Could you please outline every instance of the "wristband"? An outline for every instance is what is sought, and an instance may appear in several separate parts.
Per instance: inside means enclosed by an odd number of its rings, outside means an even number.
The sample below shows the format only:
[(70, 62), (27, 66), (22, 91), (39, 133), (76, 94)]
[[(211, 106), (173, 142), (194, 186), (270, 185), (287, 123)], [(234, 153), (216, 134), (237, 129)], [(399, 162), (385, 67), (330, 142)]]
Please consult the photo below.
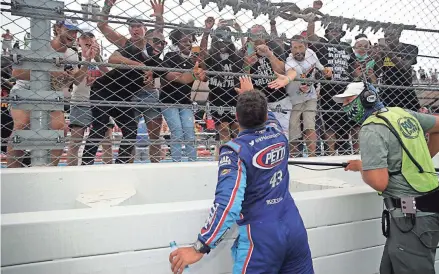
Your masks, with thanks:
[(111, 10), (112, 6), (109, 6), (105, 4), (104, 5), (102, 9), (102, 13), (107, 14), (109, 14)]
[(288, 82), (288, 83), (292, 82), (292, 80), (287, 74)]
[(198, 80), (193, 72), (192, 71), (192, 76), (194, 81)]
[(244, 70), (250, 70), (252, 68), (249, 66), (244, 66)]

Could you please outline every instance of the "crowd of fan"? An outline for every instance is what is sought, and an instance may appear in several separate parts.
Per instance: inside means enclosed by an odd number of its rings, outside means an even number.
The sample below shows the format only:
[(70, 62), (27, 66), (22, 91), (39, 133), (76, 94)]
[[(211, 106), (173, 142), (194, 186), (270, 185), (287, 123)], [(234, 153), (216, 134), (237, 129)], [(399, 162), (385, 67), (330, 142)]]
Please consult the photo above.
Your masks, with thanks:
[[(167, 45), (163, 30), (164, 24), (163, 16), (164, 6), (162, 0), (152, 0), (152, 6), (156, 20), (156, 28), (148, 30), (140, 19), (134, 18), (128, 20), (130, 37), (125, 37), (109, 26), (107, 17), (97, 25), (105, 38), (119, 48), (108, 59), (108, 63), (130, 65), (132, 69), (120, 68), (110, 69), (106, 67), (65, 65), (64, 72), (51, 72), (52, 89), (64, 91), (65, 98), (69, 98), (69, 128), (71, 135), (68, 150), (68, 165), (78, 165), (79, 152), (86, 130), (90, 130), (82, 157), (82, 165), (94, 164), (100, 139), (105, 152), (110, 154), (108, 163), (112, 162), (111, 141), (112, 128), (116, 125), (120, 128), (123, 138), (131, 141), (121, 143), (116, 163), (133, 162), (139, 120), (142, 116), (147, 126), (149, 140), (159, 140), (164, 117), (170, 131), (172, 161), (180, 162), (185, 155), (191, 161), (197, 160), (197, 152), (194, 116), (191, 94), (195, 82), (208, 82), (209, 91), (208, 102), (213, 107), (234, 107), (237, 99), (235, 88), (239, 82), (237, 76), (206, 75), (206, 71), (242, 73), (264, 76), (277, 75), (276, 79), (253, 77), (254, 86), (266, 94), (271, 109), (277, 110), (276, 115), (291, 143), (291, 156), (301, 156), (305, 145), (309, 156), (322, 155), (323, 151), (328, 155), (358, 152), (359, 146), (357, 141), (359, 125), (349, 121), (339, 107), (331, 101), (332, 96), (343, 91), (345, 84), (321, 82), (317, 80), (329, 80), (347, 82), (367, 80), (372, 83), (392, 86), (379, 89), (381, 97), (387, 106), (397, 106), (417, 111), (422, 108), (413, 89), (406, 89), (413, 85), (413, 66), (417, 63), (418, 47), (400, 42), (401, 31), (385, 29), (383, 38), (373, 45), (364, 33), (357, 36), (353, 46), (341, 41), (345, 34), (341, 26), (333, 23), (326, 27), (324, 37), (318, 37), (315, 33), (315, 22), (309, 22), (306, 30), (292, 37), (290, 42), (260, 38), (241, 38), (241, 48), (236, 48), (234, 39), (227, 31), (242, 31), (236, 20), (220, 20), (217, 30), (225, 30), (219, 34), (209, 35), (215, 24), (215, 19), (210, 17), (205, 20), (205, 30), (202, 35), (198, 52), (194, 52), (193, 45), (198, 36), (188, 28), (171, 30), (169, 36), (171, 50), (162, 56)], [(58, 22), (53, 26), (54, 37), (50, 44), (55, 51), (63, 53), (66, 60), (103, 62), (96, 37), (92, 30), (79, 28), (75, 21), (68, 20)], [(238, 126), (233, 111), (214, 110), (204, 115), (213, 119), (219, 140), (226, 142), (238, 134)], [(13, 102), (8, 108), (2, 108), (2, 113), (10, 112), (12, 129), (4, 128), (8, 121), (2, 118), (2, 139), (8, 138), (13, 131), (29, 128), (30, 112), (15, 107)], [(14, 85), (5, 80), (2, 74), (2, 96), (13, 96), (17, 89), (30, 89), (30, 72), (15, 68), (11, 74), (17, 81)], [(20, 161), (24, 153), (9, 146), (7, 150), (8, 167), (20, 167), (24, 165)], [(59, 130), (65, 128), (65, 113), (61, 111), (52, 111), (50, 128)], [(160, 144), (152, 144), (149, 148), (151, 162), (156, 163), (163, 159)], [(178, 72), (160, 70), (144, 71), (135, 66), (188, 69), (192, 72)], [(263, 25), (254, 25), (249, 30), (254, 37), (269, 35)], [(51, 164), (58, 165), (63, 150), (53, 150)], [(101, 12), (109, 15), (116, 1), (107, 0)], [(112, 106), (83, 103), (90, 100), (112, 101)], [(165, 109), (146, 107), (152, 103), (170, 104)], [(277, 37), (276, 22), (270, 21), (271, 34)], [(126, 106), (123, 102), (143, 103), (142, 107)], [(321, 8), (320, 1), (315, 1), (315, 9)], [(77, 42), (78, 52), (71, 48)], [(321, 151), (320, 139), (326, 147)], [(292, 81), (298, 79), (306, 79), (315, 81)]]

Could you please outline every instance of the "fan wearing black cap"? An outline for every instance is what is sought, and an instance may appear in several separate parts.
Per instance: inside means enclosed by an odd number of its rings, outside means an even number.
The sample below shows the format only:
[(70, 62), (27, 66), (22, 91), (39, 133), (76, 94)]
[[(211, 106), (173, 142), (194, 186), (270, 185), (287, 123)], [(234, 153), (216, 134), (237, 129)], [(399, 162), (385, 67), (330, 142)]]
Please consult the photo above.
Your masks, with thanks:
[[(370, 83), (356, 82), (348, 85), (344, 93), (334, 96), (334, 101), (342, 106), (348, 117), (362, 125), (359, 138), (361, 153), (361, 160), (350, 160), (345, 170), (361, 172), (363, 181), (378, 192), (383, 198), (386, 208), (383, 212), (382, 219), (382, 232), (387, 239), (384, 248), (379, 274), (434, 274), (436, 249), (439, 241), (439, 209), (438, 204), (439, 192), (438, 175), (435, 171), (432, 159), (439, 151), (439, 118), (432, 115), (423, 114), (397, 107), (388, 107), (380, 101), (378, 92)], [(431, 134), (427, 143), (424, 137), (424, 133)]]
[(383, 60), (382, 64), (382, 68), (381, 84), (386, 85), (392, 85), (397, 87), (391, 88), (382, 88), (382, 100), (389, 106), (396, 106), (409, 109), (417, 112), (421, 107), (415, 91), (414, 89), (409, 89), (397, 88), (400, 87), (409, 87), (413, 85), (412, 71), (411, 67), (417, 63), (418, 48), (417, 46), (400, 42), (402, 30), (389, 27), (384, 30), (384, 39), (380, 39), (379, 48), (381, 51), (381, 56)]
[[(325, 68), (329, 67), (331, 71), (325, 75), (325, 80), (349, 82), (353, 81), (353, 76), (356, 60), (353, 50), (349, 44), (341, 41), (346, 33), (340, 24), (334, 23), (330, 23), (325, 30), (325, 38), (319, 37), (315, 34), (315, 21), (308, 22), (307, 33), (308, 40), (321, 43), (314, 43), (310, 48), (314, 50), (319, 60)], [(336, 112), (341, 110), (341, 107), (333, 104), (332, 100), (332, 96), (338, 94), (344, 90), (347, 84), (342, 84), (322, 83), (321, 86), (319, 104), (323, 111), (322, 117), (324, 124), (325, 139), (328, 145), (330, 154), (334, 156), (337, 144), (340, 149), (343, 145), (343, 141), (336, 144), (335, 140), (348, 139), (350, 131), (354, 137), (359, 126), (353, 122), (348, 120), (343, 112)], [(357, 142), (353, 139), (354, 147)]]
[[(208, 52), (208, 56), (205, 61), (206, 69), (210, 71), (241, 73), (243, 72), (243, 59), (237, 55), (235, 46), (231, 35), (230, 34), (231, 28), (224, 26), (216, 28), (217, 31), (225, 31), (222, 33), (216, 34), (212, 36), (211, 46)], [(239, 79), (234, 76), (215, 75), (209, 77), (209, 87), (210, 91), (208, 99), (211, 105), (218, 107), (236, 107), (237, 95), (235, 88), (239, 83)], [(217, 111), (212, 111), (212, 115), (221, 141), (227, 141), (233, 138), (237, 134), (239, 127), (234, 113), (229, 111)]]

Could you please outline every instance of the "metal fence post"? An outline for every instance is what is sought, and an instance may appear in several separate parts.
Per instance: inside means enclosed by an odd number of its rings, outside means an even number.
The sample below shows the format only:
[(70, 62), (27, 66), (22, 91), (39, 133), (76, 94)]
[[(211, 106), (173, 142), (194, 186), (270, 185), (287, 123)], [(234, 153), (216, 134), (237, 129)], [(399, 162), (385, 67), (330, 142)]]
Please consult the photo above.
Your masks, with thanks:
[[(31, 46), (31, 50), (36, 52), (40, 50), (47, 51), (50, 49), (50, 31), (51, 26), (49, 20), (31, 18), (30, 22), (31, 24), (31, 36), (33, 39)], [(50, 117), (50, 112), (47, 110), (39, 110), (35, 109), (30, 112), (30, 129), (38, 133), (39, 131), (49, 129)], [(43, 90), (51, 90), (50, 79), (50, 72), (46, 71), (31, 70), (30, 75), (30, 89), (34, 91)], [(41, 149), (31, 149), (31, 162), (32, 166), (40, 166), (49, 164), (50, 160), (50, 151)]]
[[(42, 166), (50, 164), (50, 150), (56, 148), (61, 149), (64, 145), (64, 130), (50, 130), (50, 111), (63, 110), (65, 106), (58, 104), (54, 104), (49, 102), (33, 103), (25, 102), (28, 100), (62, 100), (63, 96), (62, 92), (51, 90), (51, 82), (50, 71), (63, 71), (62, 66), (57, 66), (51, 63), (37, 63), (22, 58), (58, 58), (62, 59), (63, 54), (55, 52), (50, 45), (51, 37), (51, 23), (49, 19), (41, 19), (37, 17), (42, 15), (58, 17), (62, 14), (56, 11), (64, 8), (64, 3), (59, 1), (49, 1), (42, 3), (37, 0), (14, 0), (11, 6), (11, 14), (19, 16), (28, 17), (34, 15), (38, 18), (30, 18), (32, 43), (31, 44), (31, 50), (12, 50), (13, 59), (18, 61), (14, 62), (13, 68), (27, 69), (30, 70), (30, 90), (21, 89), (17, 91), (17, 96), (15, 99), (17, 106), (16, 108), (30, 111), (30, 130), (19, 130), (13, 133), (13, 149), (27, 149), (31, 150), (31, 162), (32, 166)], [(25, 6), (39, 6), (43, 8), (50, 8), (54, 10), (39, 10), (37, 11), (44, 14), (38, 14), (36, 10), (30, 10)]]

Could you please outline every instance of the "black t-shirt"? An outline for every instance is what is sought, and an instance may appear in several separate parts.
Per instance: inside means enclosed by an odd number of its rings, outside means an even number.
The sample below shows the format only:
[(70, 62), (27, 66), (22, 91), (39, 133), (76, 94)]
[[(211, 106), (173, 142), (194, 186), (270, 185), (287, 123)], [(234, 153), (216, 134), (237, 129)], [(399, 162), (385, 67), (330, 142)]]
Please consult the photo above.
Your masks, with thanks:
[[(160, 94), (160, 101), (164, 103), (185, 104), (192, 104), (191, 94), (193, 82), (189, 84), (182, 84), (175, 81), (169, 82), (165, 79), (162, 78), (162, 90)], [(178, 52), (168, 52), (165, 56), (163, 61), (163, 66), (170, 68), (189, 69), (193, 69), (195, 64), (191, 58), (185, 58), (181, 56)]]
[[(400, 89), (396, 88), (381, 88), (382, 91), (380, 95), (385, 104), (390, 107), (395, 106), (409, 109), (414, 111), (418, 111), (420, 107), (419, 101), (414, 90), (404, 89)], [(398, 68), (394, 64), (389, 57), (385, 57), (383, 61), (382, 71), (380, 83), (384, 85), (403, 86), (412, 86), (413, 77), (411, 68), (406, 70)], [(418, 47), (408, 44), (400, 43), (397, 48), (392, 50), (396, 56), (408, 61), (411, 60), (413, 65), (417, 63)]]
[[(310, 47), (316, 54), (319, 60), (324, 67), (331, 67), (333, 72), (332, 80), (337, 81), (351, 82), (353, 79), (353, 74), (356, 60), (355, 55), (351, 47), (346, 42), (340, 42), (337, 44), (333, 44), (329, 45), (325, 44), (312, 44)], [(321, 105), (322, 109), (341, 110), (341, 104), (335, 104), (332, 99), (333, 96), (343, 92), (347, 84), (326, 84), (322, 83), (320, 92), (321, 98)], [(329, 43), (325, 38), (320, 38), (319, 42), (324, 43)]]
[[(252, 81), (255, 88), (264, 92), (267, 97), (268, 102), (270, 103), (279, 101), (287, 97), (287, 94), (285, 88), (276, 89), (272, 89), (267, 86), (269, 82), (273, 81), (273, 79), (267, 78), (252, 78)], [(275, 76), (274, 71), (268, 58), (266, 57), (260, 57), (256, 63), (251, 67), (250, 73), (252, 74), (268, 76)], [(276, 57), (280, 57), (275, 53)]]
[[(209, 96), (209, 101), (212, 105), (216, 106), (220, 106), (231, 107), (236, 106), (237, 98), (237, 94), (234, 88), (239, 85), (239, 81), (238, 77), (230, 76), (216, 75), (218, 76), (209, 76), (209, 87), (210, 91)], [(208, 57), (205, 62), (207, 70), (210, 71), (226, 72), (241, 73), (243, 72), (243, 61), (240, 57), (235, 54), (231, 54), (227, 60), (222, 60), (218, 57)]]
[[(132, 95), (144, 87), (145, 70), (133, 69), (125, 69), (115, 68), (105, 74), (93, 83), (92, 88), (95, 92), (103, 88), (110, 90), (115, 97), (124, 100), (129, 99), (126, 97)], [(163, 62), (158, 56), (149, 57), (146, 52), (133, 45), (132, 43), (127, 43), (125, 47), (118, 49), (118, 51), (122, 56), (135, 61), (143, 63), (146, 66), (161, 67)], [(161, 76), (165, 73), (157, 71), (153, 71), (153, 77), (156, 78)]]
[[(398, 69), (389, 57), (385, 57), (383, 61), (383, 67), (382, 69), (383, 73), (381, 78), (382, 84), (386, 85), (405, 86), (412, 86), (412, 71), (410, 67), (408, 70)], [(413, 65), (417, 64), (418, 47), (410, 44), (400, 43), (397, 48), (392, 50), (396, 56), (401, 58), (404, 60), (413, 60), (412, 66)]]

